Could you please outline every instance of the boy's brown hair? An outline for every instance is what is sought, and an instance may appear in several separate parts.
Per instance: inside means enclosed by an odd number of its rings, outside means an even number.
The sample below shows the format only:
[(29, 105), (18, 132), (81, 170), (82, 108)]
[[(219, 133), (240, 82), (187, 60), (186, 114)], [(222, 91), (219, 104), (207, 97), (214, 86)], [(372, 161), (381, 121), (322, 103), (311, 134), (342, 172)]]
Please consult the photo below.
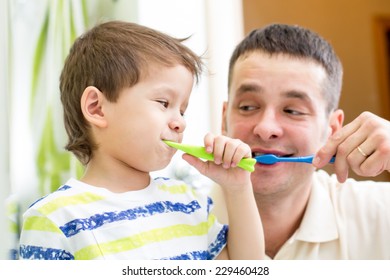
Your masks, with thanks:
[(133, 23), (120, 21), (110, 21), (96, 26), (76, 39), (65, 62), (60, 78), (60, 85), (61, 99), (63, 106), (65, 128), (69, 139), (65, 149), (74, 153), (83, 164), (87, 164), (90, 160), (96, 146), (90, 134), (90, 128), (83, 115), (80, 103), (83, 92), (88, 86), (94, 86), (101, 91), (110, 102), (116, 102), (122, 89), (133, 86), (148, 73), (149, 64), (168, 66), (183, 65), (191, 72), (198, 82), (202, 69), (202, 59), (182, 43), (186, 39), (177, 39), (153, 29)]

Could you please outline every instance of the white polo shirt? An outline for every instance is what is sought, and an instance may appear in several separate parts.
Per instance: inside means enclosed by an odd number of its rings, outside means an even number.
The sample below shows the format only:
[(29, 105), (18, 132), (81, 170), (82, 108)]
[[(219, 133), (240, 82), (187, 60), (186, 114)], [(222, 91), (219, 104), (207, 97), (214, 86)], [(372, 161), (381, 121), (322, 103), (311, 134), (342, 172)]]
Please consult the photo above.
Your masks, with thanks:
[(288, 259), (326, 259), (330, 260), (341, 259), (390, 259), (390, 182), (358, 181), (351, 179), (342, 184), (338, 182), (335, 175), (330, 176), (324, 171), (320, 170), (315, 173), (312, 189), (306, 211), (300, 226), (294, 234), (282, 247), (273, 259)]

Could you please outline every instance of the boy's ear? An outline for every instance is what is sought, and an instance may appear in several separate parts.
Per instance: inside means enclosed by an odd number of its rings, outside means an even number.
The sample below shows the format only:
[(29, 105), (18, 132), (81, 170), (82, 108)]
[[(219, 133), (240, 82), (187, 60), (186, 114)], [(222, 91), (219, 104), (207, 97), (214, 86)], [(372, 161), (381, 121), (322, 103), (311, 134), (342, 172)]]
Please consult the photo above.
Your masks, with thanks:
[(100, 90), (93, 86), (88, 86), (84, 91), (81, 98), (81, 109), (85, 119), (92, 125), (103, 128), (107, 126), (107, 121), (105, 117), (103, 109), (103, 105), (106, 100), (104, 95)]

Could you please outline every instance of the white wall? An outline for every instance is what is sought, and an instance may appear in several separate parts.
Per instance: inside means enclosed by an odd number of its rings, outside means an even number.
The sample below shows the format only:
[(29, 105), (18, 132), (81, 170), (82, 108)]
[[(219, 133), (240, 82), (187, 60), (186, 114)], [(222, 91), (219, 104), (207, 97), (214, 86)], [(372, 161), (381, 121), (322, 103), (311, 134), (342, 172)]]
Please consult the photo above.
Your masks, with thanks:
[(206, 18), (207, 26), (206, 31), (207, 35), (209, 64), (210, 74), (208, 77), (209, 81), (210, 120), (211, 126), (211, 132), (219, 134), (221, 129), (222, 109), (222, 103), (227, 100), (227, 96), (228, 90), (227, 86), (228, 76), (228, 68), (230, 57), (235, 47), (244, 35), (243, 21), (242, 0), (214, 0), (212, 1), (206, 1)]
[[(211, 1), (187, 0), (143, 0), (138, 2), (138, 23), (152, 27), (176, 37), (192, 37), (185, 43), (198, 54), (203, 55), (207, 68), (200, 82), (193, 91), (188, 109), (186, 113), (187, 127), (184, 134), (183, 143), (202, 145), (204, 136), (208, 131), (219, 135), (221, 125), (222, 103), (227, 97), (227, 73), (229, 57), (236, 44), (243, 36), (242, 8), (241, 0), (215, 0)], [(175, 156), (173, 162), (164, 170), (154, 174), (171, 174), (175, 171), (188, 172), (193, 184), (209, 186), (212, 182), (207, 179), (199, 177), (194, 170), (181, 160), (179, 151)]]
[[(199, 55), (204, 54), (207, 50), (207, 38), (205, 20), (205, 10), (204, 1), (194, 0), (167, 0), (163, 1), (155, 0), (143, 0), (138, 2), (138, 23), (154, 28), (175, 37), (182, 38), (190, 36), (192, 37), (184, 43)], [(204, 136), (210, 129), (210, 117), (207, 76), (203, 75), (199, 84), (195, 86), (190, 99), (190, 103), (186, 112), (186, 118), (187, 126), (184, 134), (183, 143), (196, 144), (202, 145)], [(152, 173), (155, 176), (172, 176), (177, 168), (181, 168), (188, 169), (188, 165), (181, 160), (181, 153), (177, 152), (171, 164), (164, 170)]]
[(7, 70), (8, 63), (7, 58), (8, 54), (7, 45), (7, 29), (8, 25), (7, 10), (7, 1), (0, 1), (0, 45), (0, 176), (1, 180), (0, 193), (0, 253), (0, 259), (5, 259), (7, 256), (7, 245), (9, 241), (8, 235), (6, 234), (8, 231), (5, 212), (5, 200), (9, 193), (9, 164), (8, 159), (9, 155), (8, 127), (8, 97), (7, 99), (8, 88), (7, 77), (8, 79)]

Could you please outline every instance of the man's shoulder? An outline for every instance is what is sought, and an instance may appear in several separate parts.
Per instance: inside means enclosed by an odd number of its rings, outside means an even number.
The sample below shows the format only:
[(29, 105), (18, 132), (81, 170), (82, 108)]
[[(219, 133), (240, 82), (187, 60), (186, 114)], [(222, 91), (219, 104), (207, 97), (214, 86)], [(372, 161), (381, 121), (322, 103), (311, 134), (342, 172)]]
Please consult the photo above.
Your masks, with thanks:
[(364, 180), (357, 180), (352, 178), (348, 178), (344, 183), (339, 183), (335, 174), (330, 174), (322, 170), (317, 170), (314, 175), (314, 184), (319, 185), (326, 188), (333, 189), (341, 191), (362, 192), (366, 191), (375, 193), (375, 191), (379, 191), (390, 192), (390, 182), (385, 182), (375, 181), (370, 179)]
[(314, 184), (315, 188), (321, 188), (327, 192), (334, 206), (339, 209), (361, 209), (366, 208), (366, 212), (374, 211), (387, 205), (386, 208), (390, 203), (390, 182), (379, 182), (371, 180), (365, 180), (361, 181), (350, 178), (343, 183), (338, 182), (337, 177), (333, 174), (331, 175), (324, 171), (320, 170), (315, 173)]

